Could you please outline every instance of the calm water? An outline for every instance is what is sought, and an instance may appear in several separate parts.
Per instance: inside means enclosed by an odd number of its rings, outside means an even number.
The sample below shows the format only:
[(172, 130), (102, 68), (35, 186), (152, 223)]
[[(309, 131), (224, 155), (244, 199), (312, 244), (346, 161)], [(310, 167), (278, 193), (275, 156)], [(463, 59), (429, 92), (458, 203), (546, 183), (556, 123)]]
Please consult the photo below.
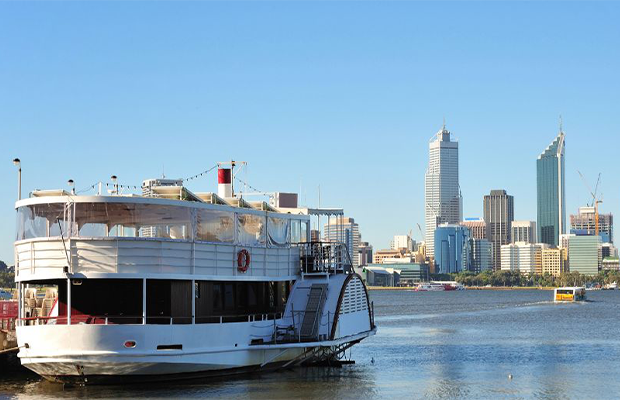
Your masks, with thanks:
[(392, 397), (401, 398), (577, 398), (581, 399), (618, 398), (620, 394), (620, 291), (588, 292), (589, 302), (578, 304), (553, 304), (551, 291), (480, 291), (434, 292), (375, 291), (370, 294), (375, 304), (378, 334), (354, 347), (351, 355), (357, 364), (338, 369), (310, 368), (266, 374), (249, 378), (205, 383), (165, 384), (144, 386), (67, 388), (27, 375), (0, 377), (0, 397), (37, 398), (80, 397), (187, 397), (266, 398), (273, 399), (297, 397), (342, 398)]

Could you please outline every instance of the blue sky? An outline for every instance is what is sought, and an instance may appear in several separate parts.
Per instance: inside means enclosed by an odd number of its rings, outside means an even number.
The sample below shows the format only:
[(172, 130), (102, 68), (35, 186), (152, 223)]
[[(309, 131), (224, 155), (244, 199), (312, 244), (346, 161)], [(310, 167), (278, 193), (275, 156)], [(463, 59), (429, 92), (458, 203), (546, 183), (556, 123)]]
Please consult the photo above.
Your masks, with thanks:
[[(441, 127), (443, 117), (460, 142), (460, 177), (466, 218), (482, 215), (482, 195), (500, 187), (515, 196), (516, 219), (536, 219), (535, 159), (557, 134), (559, 113), (563, 115), (566, 138), (567, 207), (571, 213), (590, 199), (577, 170), (593, 184), (602, 171), (603, 211), (620, 215), (618, 162), (620, 105), (620, 3), (604, 2), (473, 2), (292, 2), (185, 2), (0, 2), (0, 174), (4, 189), (0, 195), (0, 259), (13, 263), (16, 175), (11, 159), (22, 158), (24, 194), (36, 188), (64, 188), (71, 177), (79, 190), (116, 173), (122, 184), (139, 185), (143, 179), (160, 175), (164, 167), (168, 177), (187, 177), (230, 158), (249, 161), (249, 169), (240, 176), (261, 191), (302, 191), (302, 201), (316, 207), (319, 184), (323, 206), (340, 206), (360, 223), (361, 235), (378, 249), (388, 246), (391, 235), (405, 233), (423, 223), (424, 173), (426, 168), (429, 138)], [(194, 191), (216, 190), (215, 174), (188, 183)]]

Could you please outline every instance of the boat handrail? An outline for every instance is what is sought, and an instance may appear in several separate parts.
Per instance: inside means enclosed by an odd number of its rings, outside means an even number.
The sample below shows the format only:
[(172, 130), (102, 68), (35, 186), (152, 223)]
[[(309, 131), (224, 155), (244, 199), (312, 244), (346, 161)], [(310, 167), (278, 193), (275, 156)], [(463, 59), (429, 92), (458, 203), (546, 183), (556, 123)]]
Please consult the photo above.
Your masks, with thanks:
[(339, 242), (331, 242), (311, 241), (313, 242), (297, 243), (296, 245), (300, 250), (301, 266), (301, 272), (307, 274), (326, 273), (331, 274), (351, 272), (353, 264), (346, 244)]
[[(196, 324), (211, 323), (250, 322), (278, 320), (283, 318), (283, 313), (279, 312), (275, 313), (258, 313), (254, 314), (222, 315), (185, 317), (181, 316), (165, 316), (161, 315), (153, 316), (146, 316), (147, 325), (176, 325), (175, 321), (182, 320), (190, 321), (183, 324), (192, 324), (192, 320), (203, 320), (206, 322), (195, 322)], [(71, 315), (71, 325), (77, 325), (81, 324), (90, 325), (144, 325), (144, 315), (84, 315)], [(30, 325), (47, 325), (50, 320), (55, 321), (57, 325), (67, 325), (68, 316), (36, 316), (34, 317), (25, 317), (16, 319), (19, 326)], [(128, 319), (141, 322), (131, 323), (118, 323), (114, 321), (123, 319)], [(149, 320), (167, 321), (167, 323), (148, 323)], [(36, 322), (31, 324), (27, 322)]]

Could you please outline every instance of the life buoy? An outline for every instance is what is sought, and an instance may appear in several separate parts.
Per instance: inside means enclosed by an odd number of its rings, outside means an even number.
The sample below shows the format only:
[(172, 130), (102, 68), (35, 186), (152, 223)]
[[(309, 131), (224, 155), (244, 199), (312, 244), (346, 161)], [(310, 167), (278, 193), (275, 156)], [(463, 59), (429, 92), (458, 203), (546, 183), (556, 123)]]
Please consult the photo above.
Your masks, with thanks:
[(237, 259), (237, 267), (238, 271), (245, 273), (248, 269), (250, 265), (250, 256), (249, 252), (245, 249), (243, 249), (238, 252)]

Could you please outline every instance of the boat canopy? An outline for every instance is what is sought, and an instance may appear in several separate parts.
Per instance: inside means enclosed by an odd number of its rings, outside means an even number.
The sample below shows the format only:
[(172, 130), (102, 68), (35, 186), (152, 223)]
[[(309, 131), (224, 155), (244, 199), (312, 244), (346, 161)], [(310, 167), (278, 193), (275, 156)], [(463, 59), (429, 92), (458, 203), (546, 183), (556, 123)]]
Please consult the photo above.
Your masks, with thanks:
[(309, 238), (310, 221), (308, 215), (288, 214), (259, 210), (252, 208), (241, 208), (203, 203), (136, 197), (123, 197), (83, 196), (71, 197), (72, 201), (67, 201), (68, 197), (61, 197), (30, 199), (17, 203), (17, 224), (16, 241), (44, 237), (124, 237), (157, 238), (200, 241), (220, 243), (235, 243), (252, 246), (286, 247), (293, 243), (306, 242)]

